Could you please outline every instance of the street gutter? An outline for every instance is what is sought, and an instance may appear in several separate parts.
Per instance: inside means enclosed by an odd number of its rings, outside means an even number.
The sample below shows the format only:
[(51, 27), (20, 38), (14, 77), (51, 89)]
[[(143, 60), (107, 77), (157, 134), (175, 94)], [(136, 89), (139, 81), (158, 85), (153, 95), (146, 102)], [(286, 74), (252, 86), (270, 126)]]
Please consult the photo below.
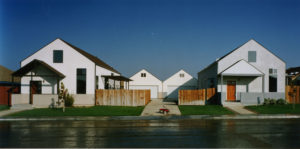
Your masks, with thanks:
[(0, 117), (0, 122), (3, 121), (98, 121), (119, 120), (189, 120), (187, 119), (194, 120), (225, 120), (230, 119), (234, 120), (257, 119), (300, 119), (300, 115), (284, 114), (262, 114), (260, 115), (223, 115), (219, 116), (207, 115), (196, 115), (180, 116), (176, 115), (162, 116), (69, 116), (63, 117), (65, 116), (59, 117)]

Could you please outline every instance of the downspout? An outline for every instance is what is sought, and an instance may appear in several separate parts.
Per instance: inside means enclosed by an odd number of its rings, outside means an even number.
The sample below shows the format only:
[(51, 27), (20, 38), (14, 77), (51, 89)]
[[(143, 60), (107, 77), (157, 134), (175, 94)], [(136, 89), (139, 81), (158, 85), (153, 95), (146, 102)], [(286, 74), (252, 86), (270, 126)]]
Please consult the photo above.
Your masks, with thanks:
[[(94, 70), (94, 104), (96, 107), (96, 64), (94, 63), (95, 64), (94, 67), (95, 65)], [(97, 81), (97, 83), (98, 83), (98, 82)]]
[(221, 103), (223, 106), (223, 76), (221, 72)]

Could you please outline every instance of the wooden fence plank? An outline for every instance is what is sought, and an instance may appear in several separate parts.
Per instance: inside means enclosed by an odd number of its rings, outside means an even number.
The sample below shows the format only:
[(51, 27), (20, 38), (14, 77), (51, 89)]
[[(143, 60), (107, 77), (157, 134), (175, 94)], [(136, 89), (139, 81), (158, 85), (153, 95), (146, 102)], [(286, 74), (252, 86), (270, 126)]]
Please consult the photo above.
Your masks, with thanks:
[(142, 106), (148, 104), (150, 101), (150, 94), (151, 96), (150, 90), (106, 90), (98, 89), (100, 90), (96, 90), (96, 96), (95, 101), (96, 105), (102, 105), (121, 106)]
[(207, 100), (208, 100), (214, 96), (216, 92), (215, 93), (215, 88), (209, 88), (209, 89), (191, 90), (179, 90), (178, 93), (178, 104), (181, 105), (195, 105), (204, 104), (206, 99)]

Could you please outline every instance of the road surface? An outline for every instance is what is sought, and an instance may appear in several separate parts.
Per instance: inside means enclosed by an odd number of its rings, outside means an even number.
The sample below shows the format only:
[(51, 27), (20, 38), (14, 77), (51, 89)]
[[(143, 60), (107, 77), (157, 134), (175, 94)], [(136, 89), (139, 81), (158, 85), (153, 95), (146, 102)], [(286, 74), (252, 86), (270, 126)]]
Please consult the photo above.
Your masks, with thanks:
[(300, 148), (300, 119), (274, 119), (264, 120), (259, 120), (135, 120), (127, 121), (123, 120), (99, 121), (18, 121), (0, 122), (0, 147), (23, 147), (46, 147), (50, 148), (79, 147), (125, 147), (129, 148), (136, 147), (213, 147), (222, 147), (231, 148), (236, 147), (240, 148), (261, 147), (267, 148), (271, 147), (290, 148)]

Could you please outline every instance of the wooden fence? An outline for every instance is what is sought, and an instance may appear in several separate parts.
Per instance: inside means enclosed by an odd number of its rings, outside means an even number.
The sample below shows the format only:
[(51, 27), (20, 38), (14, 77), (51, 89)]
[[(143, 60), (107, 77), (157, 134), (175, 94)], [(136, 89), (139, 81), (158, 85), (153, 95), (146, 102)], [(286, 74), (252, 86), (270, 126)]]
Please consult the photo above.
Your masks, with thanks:
[(213, 98), (216, 93), (216, 92), (215, 88), (207, 88), (209, 89), (192, 90), (179, 90), (178, 93), (178, 104), (181, 105), (203, 105), (205, 104), (205, 100), (209, 100)]
[(294, 87), (290, 86), (286, 86), (286, 101), (289, 103), (294, 103), (294, 95), (295, 97), (295, 103), (300, 104), (300, 86), (292, 86)]
[(98, 89), (100, 90), (96, 90), (96, 105), (100, 105), (119, 106), (142, 106), (147, 105), (150, 101), (150, 90), (108, 90)]

